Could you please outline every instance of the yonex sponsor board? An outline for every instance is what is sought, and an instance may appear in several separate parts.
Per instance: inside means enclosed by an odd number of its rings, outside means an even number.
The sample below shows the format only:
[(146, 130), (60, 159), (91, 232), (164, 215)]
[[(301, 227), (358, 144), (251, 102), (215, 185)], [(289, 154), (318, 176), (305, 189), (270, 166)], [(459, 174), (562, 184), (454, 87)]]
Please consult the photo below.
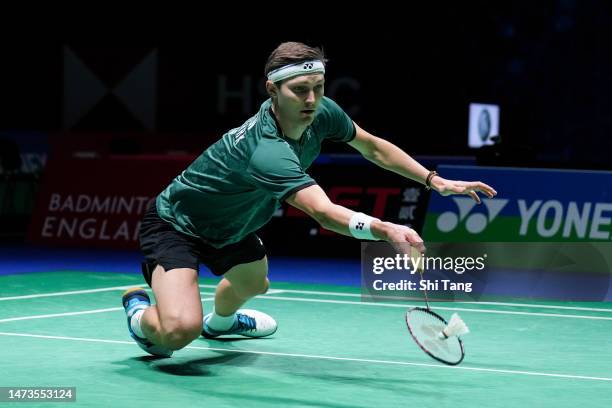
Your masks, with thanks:
[(439, 166), (438, 171), (444, 178), (464, 180), (480, 180), (494, 187), (499, 194), (493, 199), (483, 198), (481, 206), (466, 196), (455, 196), (443, 197), (437, 194), (431, 196), (423, 230), (424, 241), (466, 242), (537, 241), (604, 242), (612, 240), (612, 172), (533, 169), (490, 168), (466, 166)]

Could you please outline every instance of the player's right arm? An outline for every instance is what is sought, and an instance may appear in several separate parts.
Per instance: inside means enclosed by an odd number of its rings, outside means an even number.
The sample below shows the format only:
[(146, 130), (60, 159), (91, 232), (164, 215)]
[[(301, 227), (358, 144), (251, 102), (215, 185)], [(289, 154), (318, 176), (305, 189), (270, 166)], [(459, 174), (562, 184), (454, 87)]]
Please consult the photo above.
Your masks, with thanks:
[[(393, 244), (409, 244), (421, 253), (425, 250), (422, 238), (412, 229), (408, 227), (378, 220), (361, 213), (357, 213), (345, 207), (333, 203), (318, 185), (313, 185), (302, 189), (287, 198), (288, 203), (304, 212), (314, 219), (324, 228), (343, 235), (366, 239), (383, 240)], [(360, 231), (354, 227), (361, 221), (367, 223), (372, 236), (368, 238), (360, 236)]]

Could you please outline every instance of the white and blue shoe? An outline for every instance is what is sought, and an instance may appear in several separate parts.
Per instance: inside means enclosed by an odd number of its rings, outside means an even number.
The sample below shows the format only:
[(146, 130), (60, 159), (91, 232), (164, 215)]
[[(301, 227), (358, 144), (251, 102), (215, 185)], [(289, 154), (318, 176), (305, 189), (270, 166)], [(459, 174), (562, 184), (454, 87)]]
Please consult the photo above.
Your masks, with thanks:
[(278, 326), (275, 320), (270, 316), (264, 313), (255, 310), (245, 309), (239, 309), (236, 313), (236, 318), (231, 328), (224, 331), (218, 331), (213, 329), (208, 326), (208, 321), (212, 315), (212, 312), (203, 317), (203, 327), (202, 336), (209, 338), (215, 338), (224, 335), (240, 335), (254, 338), (270, 336), (276, 332)]
[(133, 338), (140, 348), (152, 355), (162, 357), (169, 357), (172, 355), (173, 351), (163, 347), (155, 345), (147, 339), (137, 336), (133, 331), (131, 325), (131, 318), (137, 311), (148, 308), (150, 305), (150, 299), (146, 291), (140, 288), (132, 288), (123, 293), (122, 301), (127, 317), (127, 323), (130, 336)]

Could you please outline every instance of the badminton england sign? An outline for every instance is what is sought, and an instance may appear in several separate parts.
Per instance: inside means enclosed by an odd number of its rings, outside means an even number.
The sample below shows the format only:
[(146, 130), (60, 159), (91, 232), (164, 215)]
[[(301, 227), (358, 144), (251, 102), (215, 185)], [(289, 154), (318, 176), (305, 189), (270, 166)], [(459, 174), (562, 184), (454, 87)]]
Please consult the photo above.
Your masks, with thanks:
[(454, 179), (481, 180), (493, 186), (499, 193), (495, 200), (483, 199), (483, 205), (477, 205), (471, 198), (458, 196), (448, 197), (432, 194), (423, 230), (423, 236), (426, 241), (445, 242), (496, 242), (529, 241), (607, 242), (612, 240), (612, 172), (549, 170), (537, 169), (488, 168), (467, 166), (440, 166), (438, 170), (443, 177)]
[(30, 225), (29, 238), (30, 242), (40, 244), (108, 248), (137, 248), (137, 239), (141, 219), (148, 205), (152, 203), (159, 191), (159, 186), (163, 185), (188, 164), (193, 158), (183, 158), (175, 160), (152, 158), (109, 157), (92, 159), (83, 159), (68, 157), (49, 161)]

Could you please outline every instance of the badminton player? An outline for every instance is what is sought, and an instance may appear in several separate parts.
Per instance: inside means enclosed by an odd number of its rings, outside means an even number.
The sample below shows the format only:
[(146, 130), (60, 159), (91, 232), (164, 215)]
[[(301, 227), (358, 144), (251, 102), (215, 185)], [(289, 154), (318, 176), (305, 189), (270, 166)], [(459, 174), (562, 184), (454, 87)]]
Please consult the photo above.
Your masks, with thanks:
[[(381, 167), (422, 183), (443, 195), (467, 194), (480, 203), (479, 192), (493, 198), (495, 190), (484, 183), (448, 180), (425, 168), (395, 145), (373, 135), (357, 126), (334, 101), (324, 96), (326, 59), (321, 49), (294, 42), (280, 44), (271, 54), (265, 67), (267, 98), (256, 114), (239, 127), (231, 130), (206, 150), (165, 188), (144, 215), (140, 231), (140, 245), (144, 256), (143, 273), (155, 296), (156, 304), (152, 306), (146, 292), (139, 288), (129, 289), (122, 297), (127, 316), (129, 333), (139, 346), (153, 355), (169, 356), (201, 335), (208, 338), (226, 335), (257, 337), (269, 336), (277, 330), (277, 323), (271, 316), (259, 311), (241, 308), (249, 299), (266, 292), (269, 286), (267, 258), (264, 245), (255, 232), (268, 222), (283, 201), (313, 217), (323, 228), (360, 239), (407, 243), (420, 250), (424, 248), (422, 240), (413, 229), (374, 218), (333, 203), (306, 171), (319, 154), (323, 140), (349, 144), (370, 161)], [(216, 289), (213, 309), (204, 316), (198, 284), (198, 263), (204, 263), (215, 275), (223, 277)]]

